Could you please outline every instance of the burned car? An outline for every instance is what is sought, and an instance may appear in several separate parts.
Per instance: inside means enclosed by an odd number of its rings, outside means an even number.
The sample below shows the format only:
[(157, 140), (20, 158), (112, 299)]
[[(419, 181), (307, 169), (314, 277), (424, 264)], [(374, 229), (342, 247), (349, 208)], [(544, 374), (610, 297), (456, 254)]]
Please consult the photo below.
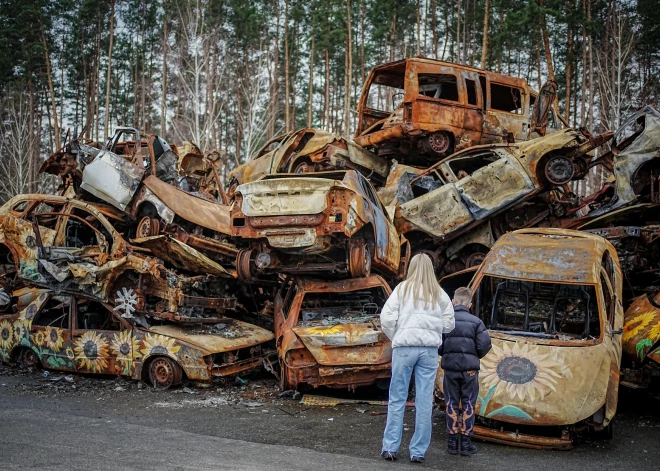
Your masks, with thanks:
[(18, 313), (0, 315), (0, 361), (17, 362), (26, 367), (42, 367), (48, 369), (83, 373), (126, 376), (136, 380), (150, 381), (154, 387), (165, 389), (178, 384), (185, 378), (196, 383), (210, 383), (224, 377), (260, 368), (271, 352), (265, 344), (273, 339), (273, 334), (265, 329), (243, 322), (229, 319), (218, 325), (179, 325), (161, 321), (147, 326), (140, 326), (118, 315), (111, 306), (89, 297), (55, 293), (48, 290), (25, 288), (16, 293)]
[[(474, 413), (478, 416), (475, 436), (497, 442), (527, 447), (563, 449), (571, 448), (574, 432), (587, 428), (610, 436), (617, 405), (622, 346), (623, 310), (621, 302), (622, 276), (615, 249), (606, 239), (589, 233), (559, 229), (525, 229), (506, 234), (498, 240), (477, 270), (469, 286), (474, 294), (472, 312), (484, 322), (492, 339), (493, 348), (481, 361), (479, 398)], [(440, 368), (436, 385), (441, 389), (443, 373)], [(449, 415), (459, 412), (447, 410)]]
[[(523, 79), (503, 75), (471, 67), (419, 57), (415, 57), (377, 66), (370, 73), (364, 85), (358, 107), (358, 124), (354, 142), (364, 147), (377, 147), (379, 155), (397, 154), (397, 159), (420, 160), (434, 160), (473, 145), (491, 143), (520, 141), (526, 139), (530, 129), (532, 110), (538, 95)], [(550, 110), (544, 117), (550, 128), (560, 129), (561, 125), (557, 120), (559, 115)]]
[(371, 184), (357, 170), (320, 172), (302, 175), (296, 174), (268, 175), (259, 180), (238, 186), (231, 210), (231, 234), (242, 239), (243, 244), (249, 244), (249, 248), (239, 251), (236, 266), (238, 277), (245, 280), (261, 274), (278, 273), (316, 273), (321, 270), (340, 275), (350, 274), (353, 278), (368, 276), (372, 268), (385, 276), (397, 277), (403, 274), (407, 266), (408, 244), (397, 232)]
[[(480, 261), (494, 241), (505, 232), (537, 224), (551, 217), (565, 217), (575, 212), (583, 204), (571, 191), (567, 184), (573, 180), (582, 179), (589, 169), (600, 161), (589, 161), (588, 153), (608, 140), (613, 133), (592, 136), (585, 130), (565, 129), (536, 139), (515, 144), (493, 144), (473, 147), (447, 157), (421, 173), (403, 173), (394, 192), (388, 193), (395, 201), (383, 201), (388, 207), (396, 206), (394, 219), (397, 230), (408, 238), (417, 250), (436, 249), (440, 244), (441, 250), (431, 255), (440, 270), (451, 258), (463, 259), (466, 252), (479, 254)], [(451, 271), (471, 265), (466, 261)]]
[(3, 260), (3, 288), (7, 294), (24, 282), (56, 289), (73, 289), (111, 303), (126, 316), (141, 313), (173, 319), (206, 318), (209, 322), (226, 311), (235, 309), (236, 299), (227, 295), (227, 280), (233, 277), (222, 266), (200, 253), (190, 254), (191, 249), (175, 240), (169, 240), (169, 259), (174, 262), (180, 261), (190, 275), (180, 275), (167, 268), (146, 249), (128, 243), (101, 212), (89, 203), (59, 196), (25, 194), (13, 197), (0, 210), (0, 256)]
[(651, 382), (660, 378), (660, 291), (656, 291), (639, 296), (634, 299), (625, 314), (623, 332), (623, 351), (625, 367), (622, 371), (621, 384), (635, 389), (652, 387)]
[(379, 276), (373, 275), (366, 278), (332, 281), (325, 281), (299, 278), (287, 279), (275, 300), (275, 333), (281, 373), (281, 388), (285, 390), (323, 386), (352, 389), (381, 381), (384, 387), (390, 375), (392, 349), (390, 341), (381, 329), (379, 314), (391, 291), (388, 284)]
[(269, 141), (247, 162), (230, 172), (228, 196), (232, 198), (238, 185), (256, 180), (263, 176), (278, 173), (304, 173), (333, 170), (352, 169), (360, 172), (377, 180), (382, 183), (387, 177), (389, 169), (389, 162), (355, 144), (352, 140), (343, 138), (336, 134), (316, 129), (304, 128), (299, 130), (273, 138)]

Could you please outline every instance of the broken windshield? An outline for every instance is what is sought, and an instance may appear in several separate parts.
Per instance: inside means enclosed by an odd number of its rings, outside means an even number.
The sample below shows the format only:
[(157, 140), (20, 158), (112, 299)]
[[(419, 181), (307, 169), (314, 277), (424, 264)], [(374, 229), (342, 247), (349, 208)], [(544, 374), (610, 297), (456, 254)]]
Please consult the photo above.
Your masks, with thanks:
[(485, 276), (481, 282), (476, 294), (474, 311), (484, 322), (489, 329), (510, 334), (562, 340), (588, 340), (600, 337), (600, 322), (594, 285), (578, 285), (521, 281), (489, 276)]
[(330, 325), (373, 322), (378, 321), (380, 312), (388, 296), (381, 287), (340, 293), (326, 292), (319, 292), (305, 293), (301, 305), (298, 325), (303, 326)]
[(367, 99), (366, 107), (374, 110), (383, 111), (390, 113), (394, 111), (403, 100), (404, 92), (404, 77), (403, 72), (401, 75), (390, 73), (380, 73), (375, 76), (369, 88)]

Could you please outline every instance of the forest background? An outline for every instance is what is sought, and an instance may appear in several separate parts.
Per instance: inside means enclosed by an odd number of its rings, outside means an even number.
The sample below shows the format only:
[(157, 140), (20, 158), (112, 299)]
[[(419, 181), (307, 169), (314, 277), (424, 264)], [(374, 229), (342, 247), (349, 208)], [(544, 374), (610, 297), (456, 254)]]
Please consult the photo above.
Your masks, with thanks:
[[(302, 127), (318, 127), (349, 136), (354, 130), (357, 101), (369, 69), (376, 64), (418, 55), (474, 66), (523, 78), (538, 89), (548, 77), (559, 82), (559, 109), (573, 126), (585, 126), (595, 132), (615, 129), (627, 115), (646, 103), (657, 107), (660, 100), (660, 8), (655, 0), (135, 0), (0, 0), (0, 203), (18, 192), (53, 191), (53, 181), (37, 174), (43, 160), (62, 145), (68, 133), (84, 131), (87, 138), (103, 142), (117, 125), (130, 125), (162, 136), (174, 143), (191, 140), (204, 150), (217, 149), (223, 152), (223, 175), (250, 157), (268, 138)], [(586, 187), (598, 185), (604, 176), (594, 175)], [(592, 189), (578, 186), (576, 190), (583, 195)]]

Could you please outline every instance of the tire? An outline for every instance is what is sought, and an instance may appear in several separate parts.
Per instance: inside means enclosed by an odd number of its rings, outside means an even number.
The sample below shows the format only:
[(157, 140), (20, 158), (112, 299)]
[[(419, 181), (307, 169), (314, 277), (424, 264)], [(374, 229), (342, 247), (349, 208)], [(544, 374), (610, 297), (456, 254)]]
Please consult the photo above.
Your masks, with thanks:
[(36, 368), (41, 366), (41, 362), (36, 352), (30, 348), (23, 348), (18, 356), (18, 361), (19, 365), (23, 368)]
[(349, 270), (352, 278), (357, 278), (368, 277), (371, 272), (371, 264), (372, 260), (369, 248), (365, 241), (359, 241), (350, 245), (349, 250)]
[(164, 390), (181, 383), (183, 375), (181, 367), (176, 362), (169, 358), (165, 357), (155, 357), (149, 364), (149, 378), (154, 388)]
[(138, 223), (136, 227), (136, 238), (143, 238), (155, 236), (160, 233), (161, 224), (159, 219), (148, 216), (144, 216)]

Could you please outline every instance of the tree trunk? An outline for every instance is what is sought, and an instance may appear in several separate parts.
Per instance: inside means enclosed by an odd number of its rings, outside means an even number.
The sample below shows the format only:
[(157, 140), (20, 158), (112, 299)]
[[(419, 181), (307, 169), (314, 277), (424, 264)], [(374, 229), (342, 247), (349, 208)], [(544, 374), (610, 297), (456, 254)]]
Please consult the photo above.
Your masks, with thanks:
[(290, 132), (290, 97), (289, 80), (290, 68), (288, 23), (288, 11), (289, 1), (285, 0), (284, 32), (284, 46), (285, 50), (284, 54), (285, 68), (285, 132)]
[(163, 43), (162, 47), (163, 51), (162, 60), (162, 81), (161, 104), (161, 113), (160, 132), (164, 139), (167, 135), (166, 115), (167, 107), (167, 51), (168, 45), (167, 12), (164, 16), (163, 27)]
[[(421, 39), (421, 19), (420, 4), (420, 0), (417, 0), (417, 6), (416, 10), (417, 14), (416, 19), (416, 37), (417, 41), (416, 48), (416, 55), (418, 56), (420, 55)], [(346, 0), (349, 1), (351, 0)]]
[(54, 89), (52, 79), (50, 63), (47, 44), (45, 35), (45, 31), (43, 23), (40, 17), (41, 34), (43, 43), (46, 66), (47, 78), (52, 107), (54, 128), (55, 144), (55, 149), (51, 150), (54, 152), (61, 148), (60, 133), (57, 112), (56, 102)]
[(350, 135), (350, 114), (351, 96), (352, 74), (352, 45), (351, 22), (351, 4), (350, 0), (346, 0), (347, 18), (347, 31), (345, 69), (345, 88), (344, 111), (344, 134), (347, 139)]
[(362, 0), (361, 5), (361, 42), (360, 46), (361, 52), (360, 51), (361, 59), (361, 84), (364, 84), (365, 80), (365, 31), (366, 11), (366, 7), (365, 0)]
[[(592, 38), (590, 33), (588, 34), (589, 64), (589, 86), (589, 102), (588, 109), (589, 107), (588, 117), (589, 115), (588, 125), (589, 129), (593, 132), (594, 124), (593, 118), (594, 112), (593, 108), (594, 104), (594, 97), (593, 74), (593, 55)], [(591, 18), (591, 0), (587, 0), (587, 23), (590, 24)]]
[(325, 64), (324, 103), (324, 127), (328, 130), (330, 130), (330, 71), (329, 54), (329, 50), (326, 46), (325, 51)]
[(460, 39), (461, 17), (461, 0), (457, 0), (457, 16), (456, 39), (456, 62), (461, 64), (461, 43)]
[(431, 20), (432, 38), (433, 44), (434, 58), (437, 59), (438, 57), (438, 45), (437, 22), (437, 11), (436, 0), (431, 0)]
[(114, 34), (114, 20), (115, 0), (111, 0), (110, 27), (110, 39), (108, 53), (108, 61), (106, 79), (105, 115), (104, 128), (105, 139), (109, 138), (109, 117), (111, 82), (112, 58)]
[(315, 45), (315, 28), (314, 30), (316, 16), (314, 12), (316, 3), (314, 0), (311, 5), (312, 16), (311, 31), (312, 38), (310, 50), (309, 69), (308, 95), (307, 116), (307, 127), (312, 127), (313, 109), (313, 105), (314, 83), (313, 79), (314, 75), (314, 67)]
[(268, 139), (274, 138), (276, 125), (278, 110), (279, 74), (279, 39), (280, 21), (278, 5), (279, 5), (279, 0), (274, 0), (274, 8), (276, 19), (276, 25), (274, 47), (273, 82), (271, 89), (270, 112), (272, 115), (272, 119), (270, 119), (270, 123), (268, 135)]
[(489, 20), (489, 16), (490, 0), (485, 0), (484, 15), (483, 37), (482, 44), (481, 69), (485, 69), (486, 67), (487, 60), (488, 54), (488, 48)]
[(540, 14), (541, 16), (541, 29), (546, 59), (548, 70), (548, 80), (555, 80), (554, 71), (550, 46), (548, 34), (546, 24), (544, 7), (543, 0), (538, 0), (538, 5), (541, 10)]
[[(570, 114), (570, 109), (572, 86), (572, 69), (573, 53), (572, 49), (573, 45), (573, 35), (572, 26), (569, 20), (567, 27), (567, 50), (565, 70), (566, 78), (566, 93), (564, 113), (564, 119), (568, 122)], [(567, 2), (567, 8), (569, 8), (570, 2)]]

